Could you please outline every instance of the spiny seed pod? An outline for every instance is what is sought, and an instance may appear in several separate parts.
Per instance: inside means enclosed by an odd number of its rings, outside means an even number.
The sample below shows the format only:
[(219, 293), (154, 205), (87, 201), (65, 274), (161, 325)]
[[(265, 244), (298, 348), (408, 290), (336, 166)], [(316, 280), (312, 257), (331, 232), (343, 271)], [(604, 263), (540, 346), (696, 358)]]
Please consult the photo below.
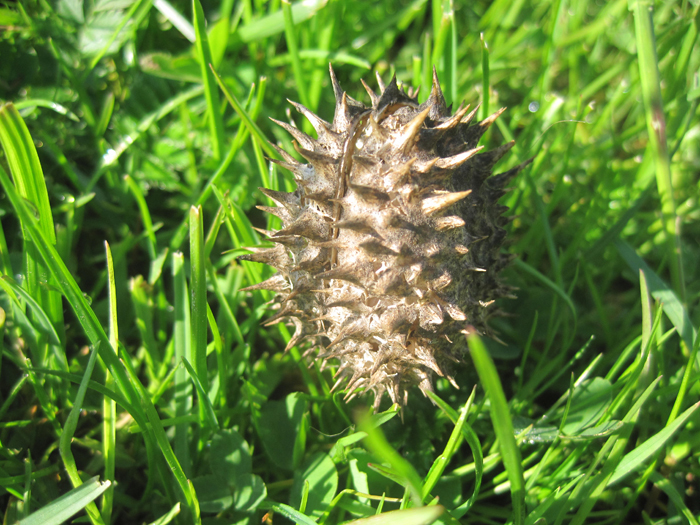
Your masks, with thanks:
[(417, 93), (399, 88), (394, 77), (388, 86), (379, 79), (379, 95), (362, 82), (373, 104), (369, 108), (343, 92), (331, 67), (330, 73), (337, 104), (332, 123), (328, 123), (298, 103), (291, 104), (310, 121), (318, 136), (317, 140), (285, 122), (274, 121), (294, 136), (296, 150), (308, 163), (301, 163), (279, 148), (283, 161), (273, 161), (292, 172), (299, 187), (292, 194), (260, 188), (277, 206), (260, 208), (282, 219), (281, 231), (263, 231), (276, 246), (269, 248), (253, 248), (239, 259), (265, 263), (278, 269), (277, 275), (246, 290), (275, 290), (277, 313), (267, 323), (291, 322), (296, 330), (287, 348), (303, 343), (311, 345), (305, 355), (315, 352), (324, 365), (331, 359), (338, 360), (335, 389), (346, 381), (347, 399), (361, 389), (373, 391), (375, 411), (386, 392), (394, 403), (406, 404), (410, 386), (417, 385), (424, 394), (431, 390), (435, 373), (457, 386), (449, 371), (452, 362), (460, 362), (468, 347), (464, 335), (472, 331), (492, 335), (486, 323), (498, 298), (511, 296), (511, 290), (498, 281), (498, 274), (511, 258), (499, 252), (505, 237), (506, 207), (498, 204), (506, 185), (527, 163), (492, 177), (492, 167), (513, 146), (512, 142), (485, 153), (476, 144), (503, 109), (480, 122), (472, 123), (477, 109), (459, 108), (454, 115), (447, 106), (434, 71), (431, 95), (422, 105), (417, 102)]

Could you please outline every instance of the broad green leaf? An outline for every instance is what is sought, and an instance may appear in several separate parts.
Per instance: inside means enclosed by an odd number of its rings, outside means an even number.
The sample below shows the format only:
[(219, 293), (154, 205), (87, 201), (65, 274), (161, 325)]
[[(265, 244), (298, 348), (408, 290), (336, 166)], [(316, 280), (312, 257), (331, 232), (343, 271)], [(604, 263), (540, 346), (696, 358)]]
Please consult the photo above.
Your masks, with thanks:
[(595, 424), (610, 404), (612, 400), (612, 386), (610, 382), (600, 377), (596, 377), (591, 380), (578, 387), (574, 391), (566, 421), (563, 431), (564, 435), (575, 435), (584, 429)]
[(238, 432), (233, 429), (225, 429), (217, 432), (212, 436), (210, 448), (210, 464), (212, 472), (229, 483), (235, 483), (237, 476), (250, 473), (252, 466), (252, 461), (247, 443)]
[(195, 489), (199, 503), (200, 511), (208, 513), (219, 513), (231, 507), (234, 501), (233, 491), (233, 487), (218, 475), (207, 475), (192, 479), (192, 483)]
[(309, 485), (309, 490), (305, 513), (311, 516), (320, 516), (334, 497), (338, 486), (338, 474), (332, 460), (326, 453), (318, 452), (307, 459), (301, 467), (295, 471), (293, 488), (291, 492), (290, 503), (293, 507), (298, 508), (301, 501), (302, 491), (307, 481)]
[(304, 419), (308, 404), (305, 397), (297, 393), (287, 395), (285, 401), (269, 401), (262, 405), (259, 419), (256, 423), (256, 427), (264, 448), (270, 458), (277, 466), (287, 470), (292, 470), (297, 466), (296, 459), (300, 440), (305, 441), (305, 428)]
[(234, 492), (234, 507), (237, 511), (244, 512), (251, 512), (255, 510), (267, 496), (267, 489), (262, 479), (258, 475), (248, 473), (237, 476), (236, 481), (236, 488)]

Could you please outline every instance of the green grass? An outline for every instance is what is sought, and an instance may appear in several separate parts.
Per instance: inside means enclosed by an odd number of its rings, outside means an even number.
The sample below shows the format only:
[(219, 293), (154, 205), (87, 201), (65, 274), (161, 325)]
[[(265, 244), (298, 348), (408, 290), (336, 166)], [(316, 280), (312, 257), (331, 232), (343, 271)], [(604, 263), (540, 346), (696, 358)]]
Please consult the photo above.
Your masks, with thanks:
[[(471, 2), (428, 0), (377, 2), (254, 0), (213, 2), (32, 0), (0, 4), (0, 237), (0, 506), (5, 523), (56, 524), (68, 519), (96, 524), (286, 523), (449, 524), (699, 523), (700, 459), (700, 307), (700, 155), (698, 9), (694, 2), (571, 2), (566, 0)], [(254, 207), (269, 202), (256, 188), (293, 189), (292, 177), (267, 159), (280, 157), (270, 143), (292, 152), (290, 138), (267, 118), (287, 119), (288, 97), (330, 119), (334, 100), (327, 70), (330, 61), (349, 95), (367, 102), (360, 78), (375, 87), (375, 73), (421, 88), (421, 101), (429, 94), (433, 65), (437, 68), (448, 103), (481, 103), (479, 118), (508, 107), (481, 142), (488, 150), (514, 138), (516, 145), (498, 167), (501, 172), (534, 157), (502, 201), (513, 213), (507, 251), (518, 256), (503, 276), (519, 297), (500, 304), (508, 315), (491, 321), (505, 345), (473, 338), (471, 357), (456, 372), (459, 391), (441, 379), (431, 400), (413, 393), (404, 412), (383, 403), (380, 413), (370, 415), (362, 395), (345, 404), (342, 393), (330, 393), (333, 370), (322, 371), (295, 346), (284, 352), (291, 336), (285, 324), (264, 327), (270, 293), (239, 291), (273, 275), (270, 268), (235, 258), (260, 242), (257, 230), (280, 226)], [(310, 132), (309, 124), (292, 112), (297, 125)]]

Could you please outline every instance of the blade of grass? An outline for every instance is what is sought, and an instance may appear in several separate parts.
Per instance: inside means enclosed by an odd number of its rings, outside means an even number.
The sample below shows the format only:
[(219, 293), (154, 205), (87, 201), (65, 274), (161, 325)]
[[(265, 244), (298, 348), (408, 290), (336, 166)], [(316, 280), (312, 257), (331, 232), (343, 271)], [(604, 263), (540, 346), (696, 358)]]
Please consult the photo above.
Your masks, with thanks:
[(211, 430), (216, 431), (220, 428), (214, 409), (194, 369), (184, 356), (182, 359), (182, 363), (190, 376), (195, 386), (197, 393), (199, 403), (205, 415), (204, 423), (209, 426)]
[(368, 414), (360, 413), (357, 424), (358, 430), (367, 434), (363, 441), (369, 450), (376, 456), (384, 462), (388, 463), (400, 478), (400, 482), (409, 492), (414, 506), (418, 507), (422, 506), (422, 483), (420, 478), (412, 465), (399, 454), (389, 443), (381, 430), (374, 425)]
[(184, 498), (187, 508), (191, 514), (188, 518), (196, 525), (201, 525), (201, 519), (199, 511), (199, 507), (196, 494), (189, 480), (185, 475), (183, 469), (180, 464), (171, 447), (159, 416), (154, 406), (150, 401), (148, 392), (144, 389), (131, 365), (127, 355), (127, 359), (121, 359), (134, 388), (137, 389), (144, 407), (150, 427), (155, 437), (156, 442), (170, 470), (174, 475)]
[[(38, 217), (37, 226), (52, 247), (56, 244), (55, 228), (44, 176), (35, 146), (26, 124), (12, 103), (0, 105), (0, 141), (9, 167), (19, 195), (34, 208), (33, 212)], [(25, 279), (23, 283), (29, 293), (47, 314), (60, 340), (64, 338), (63, 309), (60, 295), (56, 291), (42, 283), (51, 283), (51, 277), (26, 229), (24, 222), (24, 251)], [(44, 366), (48, 348), (45, 341), (39, 340), (40, 359), (38, 366)], [(52, 349), (54, 353), (63, 352), (61, 348), (53, 344)], [(57, 356), (57, 362), (65, 361), (65, 355)]]
[(100, 482), (97, 475), (78, 487), (61, 496), (41, 509), (35, 512), (28, 517), (18, 522), (18, 525), (59, 525), (63, 523), (96, 499), (111, 486), (109, 481)]
[(681, 240), (679, 225), (673, 193), (673, 189), (666, 133), (666, 125), (661, 94), (661, 79), (659, 73), (652, 14), (654, 4), (643, 0), (629, 0), (629, 9), (634, 13), (635, 31), (641, 87), (643, 97), (650, 151), (654, 158), (657, 186), (661, 201), (661, 209), (663, 217), (663, 225), (671, 261), (670, 266), (673, 288), (678, 294), (682, 303), (685, 303), (685, 287)]
[(196, 43), (196, 34), (195, 29), (190, 22), (175, 9), (171, 3), (166, 0), (153, 0), (153, 5), (186, 39), (192, 43)]
[[(192, 411), (192, 388), (185, 369), (179, 364), (183, 358), (192, 361), (192, 354), (191, 347), (192, 343), (191, 332), (190, 311), (184, 265), (184, 257), (182, 253), (177, 252), (172, 255), (172, 264), (174, 295), (174, 310), (173, 337), (175, 347), (174, 352), (175, 362), (178, 363), (174, 379), (174, 393), (173, 398), (175, 417), (188, 416)], [(183, 468), (185, 475), (190, 476), (191, 466), (188, 432), (190, 427), (186, 422), (176, 426), (174, 442), (175, 454)]]
[(431, 492), (435, 487), (442, 476), (447, 465), (461, 444), (462, 438), (462, 432), (470, 406), (473, 401), (475, 393), (474, 388), (468, 400), (462, 408), (457, 421), (450, 436), (443, 452), (433, 463), (423, 483), (423, 489), (422, 496), (424, 502), (428, 501)]
[[(116, 453), (116, 404), (114, 400), (105, 396), (103, 400), (103, 419), (102, 432), (103, 436), (102, 447), (104, 462), (104, 479), (111, 481), (115, 481)], [(117, 295), (115, 281), (113, 260), (109, 245), (105, 240), (105, 247), (107, 264), (108, 282), (109, 317), (109, 336), (110, 342), (114, 348), (118, 348), (118, 340)], [(114, 495), (114, 487), (109, 487), (102, 496), (102, 516), (107, 524), (111, 523)], [(108, 369), (105, 373), (105, 388), (110, 390), (114, 389), (114, 380)]]
[(288, 0), (281, 0), (282, 8), (284, 19), (284, 29), (287, 46), (291, 58), (296, 87), (299, 99), (304, 106), (310, 107), (308, 93), (305, 80), (298, 49), (296, 32), (291, 4)]
[(190, 268), (191, 290), (191, 312), (190, 316), (191, 326), (191, 351), (192, 359), (200, 384), (205, 390), (208, 383), (207, 366), (207, 309), (206, 286), (206, 261), (204, 253), (204, 242), (202, 210), (201, 206), (195, 207), (190, 208)]
[(653, 472), (650, 477), (651, 481), (666, 494), (676, 507), (685, 517), (690, 525), (700, 525), (698, 520), (690, 509), (689, 509), (684, 500), (685, 498), (680, 494), (675, 486), (666, 478), (657, 472)]
[(220, 161), (224, 142), (224, 131), (223, 120), (220, 108), (219, 95), (211, 69), (212, 60), (211, 51), (206, 30), (203, 10), (199, 0), (192, 0), (193, 21), (196, 37), (197, 58), (200, 64), (201, 73), (207, 105), (209, 119), (210, 139), (212, 144), (213, 158)]
[(487, 395), (489, 396), (491, 417), (501, 453), (510, 484), (513, 507), (513, 522), (517, 525), (524, 524), (526, 513), (524, 497), (524, 481), (521, 455), (514, 436), (514, 431), (509, 409), (501, 383), (492, 360), (482, 341), (476, 334), (472, 333), (468, 337), (470, 353), (481, 382)]
[[(80, 413), (83, 409), (83, 403), (89, 380), (96, 362), (98, 344), (92, 349), (86, 369), (73, 405), (62, 431), (59, 443), (59, 450), (70, 480), (74, 488), (80, 487), (83, 483), (78, 472), (74, 457), (71, 450), (71, 445), (77, 426)], [(106, 525), (96, 505), (92, 501), (86, 504), (86, 511), (93, 525)]]
[(661, 449), (700, 407), (700, 401), (692, 406), (662, 430), (647, 440), (642, 444), (627, 454), (617, 466), (607, 484), (607, 487), (614, 485), (638, 468), (648, 459)]
[(147, 233), (148, 244), (147, 244), (149, 256), (152, 261), (157, 258), (157, 244), (150, 212), (142, 191), (133, 178), (128, 175), (124, 175), (124, 180), (137, 203), (141, 216), (144, 228)]
[(688, 313), (681, 300), (637, 254), (633, 248), (623, 241), (617, 240), (615, 245), (619, 253), (631, 269), (636, 273), (643, 269), (652, 296), (663, 305), (664, 311), (675, 327), (689, 352), (693, 347), (694, 342), (697, 337), (697, 332), (693, 326)]
[(225, 96), (235, 111), (241, 118), (251, 134), (260, 145), (268, 156), (272, 158), (278, 158), (279, 156), (277, 152), (270, 145), (262, 132), (250, 115), (240, 104), (236, 98), (225, 85), (223, 81), (213, 67), (211, 69), (219, 85)]

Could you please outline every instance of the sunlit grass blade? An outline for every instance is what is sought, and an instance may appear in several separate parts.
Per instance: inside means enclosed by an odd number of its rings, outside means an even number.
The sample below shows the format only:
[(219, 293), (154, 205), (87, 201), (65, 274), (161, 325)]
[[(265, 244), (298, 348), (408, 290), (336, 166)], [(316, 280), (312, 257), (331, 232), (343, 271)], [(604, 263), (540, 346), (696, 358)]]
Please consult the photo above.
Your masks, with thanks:
[(140, 382), (128, 360), (123, 361), (130, 380), (139, 393), (142, 403), (143, 403), (150, 428), (154, 434), (156, 443), (162, 454), (179, 487), (181, 496), (184, 498), (184, 502), (190, 514), (189, 518), (196, 525), (201, 525), (201, 518), (196, 494), (189, 480), (186, 476), (171, 446), (159, 416), (153, 404), (147, 401), (149, 394), (145, 390)]
[(474, 397), (475, 391), (473, 389), (472, 394), (465, 405), (461, 410), (457, 420), (443, 452), (433, 463), (423, 483), (423, 490), (422, 495), (424, 503), (425, 502), (440, 479), (447, 465), (458, 448), (461, 444), (462, 438), (462, 434), (468, 412)]
[[(192, 389), (191, 384), (187, 377), (187, 372), (180, 364), (182, 359), (192, 360), (191, 343), (192, 345), (189, 298), (185, 273), (183, 253), (178, 252), (173, 254), (172, 261), (174, 296), (174, 320), (173, 327), (174, 355), (177, 365), (174, 380), (174, 411), (177, 418), (189, 415), (192, 411)], [(189, 477), (191, 470), (190, 448), (189, 441), (189, 424), (182, 423), (176, 426), (174, 444), (175, 454), (183, 468), (184, 473)]]
[(97, 475), (86, 482), (75, 488), (19, 522), (18, 525), (59, 525), (63, 523), (96, 499), (111, 485), (109, 481), (100, 482)]
[(282, 0), (282, 9), (284, 17), (285, 34), (287, 45), (291, 58), (295, 81), (298, 94), (302, 104), (307, 107), (310, 107), (307, 90), (298, 49), (296, 32), (293, 17), (293, 13), (290, 0)]
[(677, 330), (688, 350), (692, 349), (694, 341), (698, 337), (697, 332), (693, 326), (688, 313), (682, 302), (678, 297), (638, 255), (628, 244), (623, 241), (619, 240), (614, 243), (618, 251), (630, 268), (636, 272), (643, 271), (647, 281), (648, 287), (652, 296), (662, 304), (664, 311)]
[(197, 56), (200, 66), (205, 96), (207, 103), (210, 134), (214, 158), (218, 160), (221, 159), (224, 141), (224, 129), (219, 100), (219, 95), (210, 66), (213, 62), (205, 25), (204, 15), (201, 4), (199, 0), (192, 0), (193, 17), (193, 21), (196, 37), (196, 44)]
[(492, 360), (480, 338), (475, 334), (470, 334), (468, 339), (471, 356), (484, 389), (490, 400), (491, 417), (497, 439), (510, 484), (513, 507), (513, 522), (518, 525), (524, 523), (526, 513), (524, 497), (525, 488), (520, 450), (516, 442), (510, 412), (501, 383)]
[(150, 523), (149, 525), (166, 525), (172, 521), (180, 512), (180, 503), (178, 503), (173, 506), (173, 508), (160, 518)]
[(663, 102), (661, 94), (661, 79), (659, 73), (652, 14), (652, 10), (647, 2), (640, 0), (630, 0), (630, 8), (634, 17), (641, 90), (643, 97), (650, 151), (654, 158), (657, 186), (661, 202), (661, 209), (663, 216), (663, 225), (667, 243), (667, 251), (671, 261), (670, 268), (674, 290), (679, 294), (681, 302), (685, 303), (685, 287), (680, 234), (677, 225), (676, 206), (674, 197), (666, 134), (666, 126)]
[[(106, 396), (103, 400), (103, 423), (102, 430), (103, 440), (102, 449), (104, 460), (104, 478), (111, 481), (115, 480), (116, 456), (116, 402), (112, 399)], [(109, 244), (105, 241), (108, 280), (109, 316), (109, 339), (113, 347), (117, 349), (119, 339), (117, 309), (117, 297), (115, 281), (113, 260)], [(103, 519), (107, 524), (111, 523), (114, 497), (114, 488), (110, 487), (103, 495), (101, 508)], [(114, 390), (114, 380), (110, 372), (105, 370), (105, 389)]]
[(202, 385), (196, 372), (190, 363), (183, 356), (182, 363), (190, 376), (195, 386), (199, 403), (205, 417), (204, 418), (205, 423), (214, 431), (219, 430), (219, 424), (212, 405)]
[[(33, 140), (24, 121), (12, 103), (0, 105), (0, 144), (4, 151), (7, 162), (19, 195), (33, 207), (33, 214), (37, 220), (37, 227), (52, 246), (56, 244), (55, 227), (47, 189), (43, 172)], [(41, 283), (50, 283), (50, 274), (31, 240), (30, 234), (25, 233), (24, 259), (25, 287), (29, 293), (45, 311), (61, 340), (64, 336), (63, 311), (60, 294)], [(37, 365), (44, 366), (45, 352), (45, 342), (40, 342), (41, 360)], [(23, 226), (26, 232), (27, 226), (23, 220)]]
[(418, 508), (395, 510), (369, 517), (351, 521), (346, 525), (428, 525), (432, 523), (440, 517), (444, 513), (445, 509), (442, 505), (435, 505)]
[[(26, 205), (17, 193), (4, 170), (0, 166), (0, 181), (16, 212), (25, 225), (31, 236), (33, 242), (61, 290), (74, 311), (91, 343), (95, 345), (99, 344), (100, 355), (107, 364), (115, 378), (120, 390), (126, 395), (132, 407), (136, 408), (139, 403), (134, 403), (138, 398), (134, 389), (129, 383), (124, 369), (121, 365), (111, 345), (94, 312), (90, 307), (78, 286), (58, 254), (39, 229)], [(142, 420), (143, 413), (136, 412), (131, 414), (136, 418)]]
[(422, 506), (422, 483), (420, 478), (412, 465), (403, 458), (387, 441), (384, 435), (379, 428), (372, 424), (371, 419), (365, 414), (360, 414), (358, 422), (358, 429), (368, 435), (364, 440), (365, 444), (370, 451), (383, 461), (390, 464), (392, 468), (400, 477), (400, 482), (409, 492), (412, 501), (415, 506)]
[(228, 89), (221, 78), (212, 67), (212, 71), (219, 85), (230, 104), (243, 121), (251, 134), (260, 145), (268, 156), (272, 158), (278, 158), (278, 154), (270, 145), (262, 132), (251, 116), (241, 105), (233, 94)]
[[(91, 352), (87, 366), (72, 408), (64, 426), (60, 437), (59, 448), (67, 473), (74, 488), (80, 487), (83, 483), (80, 477), (71, 448), (71, 444), (77, 427), (79, 415), (82, 410), (83, 403), (89, 380), (95, 365), (98, 353), (95, 347)], [(91, 522), (95, 525), (106, 525), (97, 507), (92, 501), (86, 504), (86, 510)]]
[(207, 309), (206, 286), (206, 262), (204, 252), (204, 243), (202, 206), (190, 208), (190, 264), (191, 296), (192, 300), (190, 320), (191, 324), (191, 335), (192, 339), (191, 350), (192, 360), (200, 383), (205, 390), (208, 384), (207, 369)]
[(686, 422), (696, 411), (700, 407), (700, 403), (696, 403), (663, 429), (633, 450), (624, 457), (615, 470), (606, 486), (611, 486), (618, 482), (638, 468), (648, 459), (661, 449), (676, 432), (681, 429)]

